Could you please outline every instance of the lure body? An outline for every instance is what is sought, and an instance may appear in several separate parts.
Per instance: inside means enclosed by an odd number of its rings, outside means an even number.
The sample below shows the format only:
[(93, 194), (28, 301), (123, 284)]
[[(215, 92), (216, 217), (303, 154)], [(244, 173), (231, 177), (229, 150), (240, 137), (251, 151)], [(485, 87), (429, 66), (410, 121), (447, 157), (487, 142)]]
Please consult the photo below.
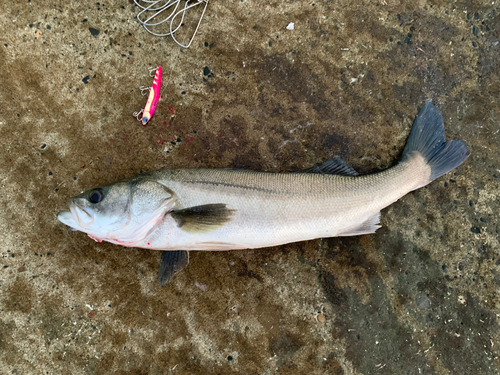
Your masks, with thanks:
[(141, 121), (142, 125), (146, 125), (152, 117), (156, 109), (157, 103), (159, 99), (160, 93), (162, 72), (162, 68), (160, 65), (156, 70), (152, 86), (150, 89), (149, 95), (145, 106), (143, 110)]

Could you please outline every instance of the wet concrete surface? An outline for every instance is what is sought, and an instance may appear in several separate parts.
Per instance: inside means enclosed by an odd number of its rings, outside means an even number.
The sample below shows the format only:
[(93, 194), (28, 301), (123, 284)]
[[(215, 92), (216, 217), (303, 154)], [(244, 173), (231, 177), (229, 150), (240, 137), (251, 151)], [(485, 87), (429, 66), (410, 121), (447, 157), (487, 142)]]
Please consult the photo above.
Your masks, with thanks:
[[(500, 371), (499, 294), (500, 281), (499, 224), (500, 7), (498, 1), (337, 1), (281, 2), (245, 1), (211, 2), (191, 49), (181, 49), (168, 38), (156, 38), (145, 32), (135, 20), (138, 9), (127, 1), (68, 2), (28, 0), (4, 2), (0, 16), (0, 161), (0, 215), (2, 266), (0, 270), (0, 374), (379, 374), (495, 374)], [(72, 232), (56, 220), (56, 213), (65, 207), (66, 199), (88, 188), (103, 185), (145, 171), (168, 167), (227, 167), (282, 172), (306, 168), (339, 154), (363, 174), (393, 166), (400, 156), (414, 118), (426, 98), (432, 98), (443, 114), (448, 138), (462, 138), (472, 149), (467, 163), (424, 188), (409, 194), (382, 212), (382, 227), (375, 235), (317, 240), (258, 250), (191, 253), (191, 265), (161, 289), (155, 280), (160, 253), (92, 241), (82, 233)], [(152, 121), (144, 128), (130, 115), (145, 104), (137, 87), (151, 85), (147, 67), (163, 65), (162, 97)], [(285, 29), (293, 21), (295, 30)]]

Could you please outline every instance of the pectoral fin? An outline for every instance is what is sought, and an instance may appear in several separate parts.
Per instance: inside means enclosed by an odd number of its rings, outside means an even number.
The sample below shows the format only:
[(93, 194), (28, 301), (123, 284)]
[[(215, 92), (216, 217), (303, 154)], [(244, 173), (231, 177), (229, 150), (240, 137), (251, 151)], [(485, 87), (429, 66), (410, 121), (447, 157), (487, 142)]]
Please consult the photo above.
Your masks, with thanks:
[(158, 274), (158, 279), (160, 286), (163, 286), (173, 278), (173, 276), (185, 268), (189, 263), (189, 254), (187, 251), (182, 250), (178, 251), (163, 251), (162, 255), (159, 269)]
[(367, 220), (357, 227), (348, 230), (342, 233), (340, 233), (337, 235), (341, 237), (344, 236), (354, 236), (368, 234), (375, 233), (375, 231), (381, 227), (380, 222), (380, 211), (378, 213), (371, 217)]
[(206, 205), (196, 206), (172, 212), (171, 215), (177, 223), (178, 227), (190, 233), (205, 233), (213, 231), (224, 225), (231, 220), (231, 217), (235, 210), (231, 210), (226, 207), (226, 204), (208, 204)]

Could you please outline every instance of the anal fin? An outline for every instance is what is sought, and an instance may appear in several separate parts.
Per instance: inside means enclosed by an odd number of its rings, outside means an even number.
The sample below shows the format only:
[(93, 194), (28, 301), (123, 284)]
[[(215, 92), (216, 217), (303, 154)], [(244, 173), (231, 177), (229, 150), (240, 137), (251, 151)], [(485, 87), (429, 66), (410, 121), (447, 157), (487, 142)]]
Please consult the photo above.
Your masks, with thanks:
[(348, 236), (353, 236), (376, 233), (374, 232), (381, 227), (380, 222), (380, 217), (381, 213), (378, 212), (367, 220), (358, 226), (347, 230), (344, 232), (338, 234), (339, 237)]
[(163, 251), (162, 253), (160, 265), (158, 273), (158, 281), (161, 287), (163, 286), (173, 278), (173, 276), (185, 268), (189, 263), (189, 253), (184, 250), (180, 250), (176, 251)]

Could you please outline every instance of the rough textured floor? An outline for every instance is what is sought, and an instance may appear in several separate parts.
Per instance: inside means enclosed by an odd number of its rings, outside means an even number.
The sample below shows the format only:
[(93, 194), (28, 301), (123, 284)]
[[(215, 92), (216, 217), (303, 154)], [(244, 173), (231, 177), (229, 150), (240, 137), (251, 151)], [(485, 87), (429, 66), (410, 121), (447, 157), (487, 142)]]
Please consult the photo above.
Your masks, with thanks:
[[(152, 37), (135, 20), (139, 9), (128, 1), (88, 1), (21, 0), (3, 1), (0, 16), (0, 231), (0, 374), (301, 374), (497, 374), (500, 370), (500, 251), (498, 218), (500, 189), (500, 4), (498, 0), (416, 1), (405, 0), (271, 1), (212, 1), (191, 49), (181, 49), (169, 38)], [(448, 138), (462, 138), (472, 149), (467, 163), (426, 187), (408, 195), (382, 212), (382, 228), (375, 235), (317, 240), (255, 251), (194, 252), (189, 267), (161, 289), (156, 282), (160, 253), (95, 242), (82, 233), (72, 232), (56, 220), (56, 212), (66, 208), (65, 199), (87, 189), (160, 167), (228, 167), (280, 172), (306, 168), (339, 154), (363, 174), (384, 169), (398, 162), (415, 116), (426, 98), (432, 98), (443, 114)], [(137, 87), (151, 85), (147, 67), (163, 65), (162, 97), (153, 120), (144, 128), (131, 115), (146, 103)]]

